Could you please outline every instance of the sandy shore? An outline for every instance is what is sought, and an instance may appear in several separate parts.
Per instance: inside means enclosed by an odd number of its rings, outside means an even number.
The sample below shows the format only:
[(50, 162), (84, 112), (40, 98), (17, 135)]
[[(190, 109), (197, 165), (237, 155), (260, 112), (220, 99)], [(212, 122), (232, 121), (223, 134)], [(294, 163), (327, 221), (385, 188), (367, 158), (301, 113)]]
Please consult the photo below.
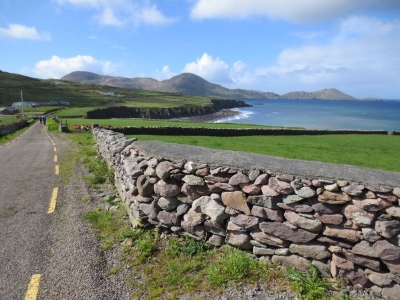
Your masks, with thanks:
[(221, 119), (234, 116), (239, 114), (240, 113), (231, 109), (223, 109), (213, 114), (211, 114), (203, 115), (190, 117), (176, 118), (171, 120), (189, 121), (196, 122), (213, 122), (218, 120)]

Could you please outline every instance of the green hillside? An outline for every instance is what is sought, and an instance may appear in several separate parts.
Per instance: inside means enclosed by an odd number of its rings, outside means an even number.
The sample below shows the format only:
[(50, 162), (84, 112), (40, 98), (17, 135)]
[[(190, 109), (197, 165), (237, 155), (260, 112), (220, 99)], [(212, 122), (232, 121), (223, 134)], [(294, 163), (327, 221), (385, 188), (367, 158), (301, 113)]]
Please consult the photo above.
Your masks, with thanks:
[[(51, 79), (42, 80), (0, 71), (0, 106), (8, 106), (15, 102), (19, 102), (21, 98), (21, 89), (23, 92), (23, 98), (25, 102), (69, 101), (72, 107), (72, 111), (78, 115), (84, 115), (87, 111), (99, 108), (116, 107), (124, 106), (142, 109), (147, 108), (173, 108), (185, 106), (193, 106), (202, 107), (211, 105), (211, 97), (195, 96), (186, 94), (149, 91), (127, 88), (104, 86), (106, 85), (85, 84), (74, 82)], [(109, 95), (101, 94), (101, 92), (112, 92), (114, 95)], [(63, 115), (72, 115), (64, 111)]]

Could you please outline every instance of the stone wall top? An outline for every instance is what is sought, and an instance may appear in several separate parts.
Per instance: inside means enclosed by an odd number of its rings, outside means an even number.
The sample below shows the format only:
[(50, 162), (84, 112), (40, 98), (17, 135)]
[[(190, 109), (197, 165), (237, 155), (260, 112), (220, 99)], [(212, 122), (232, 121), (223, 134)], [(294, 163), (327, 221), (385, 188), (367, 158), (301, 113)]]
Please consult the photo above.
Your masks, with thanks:
[(212, 166), (222, 165), (239, 169), (246, 169), (261, 168), (270, 171), (275, 174), (290, 174), (295, 176), (327, 178), (340, 180), (340, 179), (367, 184), (387, 185), (393, 187), (400, 186), (400, 173), (352, 166), (291, 159), (234, 151), (212, 149), (204, 147), (185, 145), (155, 141), (135, 141), (135, 147), (140, 149), (141, 153), (149, 156), (162, 157), (173, 160), (180, 161), (185, 160), (200, 163), (206, 163)]

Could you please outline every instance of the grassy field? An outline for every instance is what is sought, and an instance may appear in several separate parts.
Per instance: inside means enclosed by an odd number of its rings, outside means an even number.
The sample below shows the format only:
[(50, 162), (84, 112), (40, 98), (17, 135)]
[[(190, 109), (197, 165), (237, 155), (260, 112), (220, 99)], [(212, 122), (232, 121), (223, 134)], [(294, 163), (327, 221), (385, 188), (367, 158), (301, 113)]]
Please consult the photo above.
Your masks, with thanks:
[[(287, 136), (261, 136), (239, 137), (217, 137), (195, 136), (178, 136), (134, 135), (140, 140), (157, 140), (175, 143), (238, 151), (290, 158), (331, 163), (351, 165), (389, 171), (400, 172), (400, 162), (397, 158), (400, 145), (400, 136), (384, 135), (359, 135), (353, 135)], [(226, 123), (209, 123), (178, 121), (171, 121), (132, 119), (95, 120), (83, 119), (63, 119), (63, 122), (67, 121), (71, 129), (73, 124), (86, 125), (96, 123), (101, 125), (122, 126), (169, 126), (192, 127), (231, 128), (265, 128), (265, 126), (257, 125)]]
[(165, 136), (143, 135), (134, 135), (140, 140), (158, 140), (166, 142), (208, 147), (209, 148), (233, 150), (274, 156), (339, 164), (343, 164), (397, 172), (400, 172), (400, 161), (397, 159), (400, 146), (400, 136), (382, 135), (332, 135), (310, 136), (261, 136), (239, 137), (216, 137), (194, 136)]
[(94, 119), (72, 118), (66, 118), (61, 120), (68, 123), (70, 130), (73, 124), (80, 125), (88, 125), (92, 124), (107, 125), (114, 127), (123, 126), (123, 127), (128, 126), (148, 127), (152, 126), (159, 127), (175, 126), (182, 127), (196, 127), (219, 128), (273, 128), (268, 126), (246, 124), (226, 123), (207, 123), (201, 122), (179, 121), (152, 120), (142, 119)]
[(0, 116), (0, 126), (2, 126), (14, 123), (20, 120), (17, 116), (13, 115), (11, 116)]

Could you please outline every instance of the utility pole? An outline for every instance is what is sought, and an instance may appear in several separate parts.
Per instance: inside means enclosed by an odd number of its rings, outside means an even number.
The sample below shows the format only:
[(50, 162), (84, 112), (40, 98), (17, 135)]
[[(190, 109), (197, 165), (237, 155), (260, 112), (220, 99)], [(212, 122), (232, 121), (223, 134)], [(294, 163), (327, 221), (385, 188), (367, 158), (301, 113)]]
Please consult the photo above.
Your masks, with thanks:
[(21, 89), (21, 95), (22, 109), (22, 114), (23, 120), (25, 120), (24, 107), (23, 98), (23, 94)]

